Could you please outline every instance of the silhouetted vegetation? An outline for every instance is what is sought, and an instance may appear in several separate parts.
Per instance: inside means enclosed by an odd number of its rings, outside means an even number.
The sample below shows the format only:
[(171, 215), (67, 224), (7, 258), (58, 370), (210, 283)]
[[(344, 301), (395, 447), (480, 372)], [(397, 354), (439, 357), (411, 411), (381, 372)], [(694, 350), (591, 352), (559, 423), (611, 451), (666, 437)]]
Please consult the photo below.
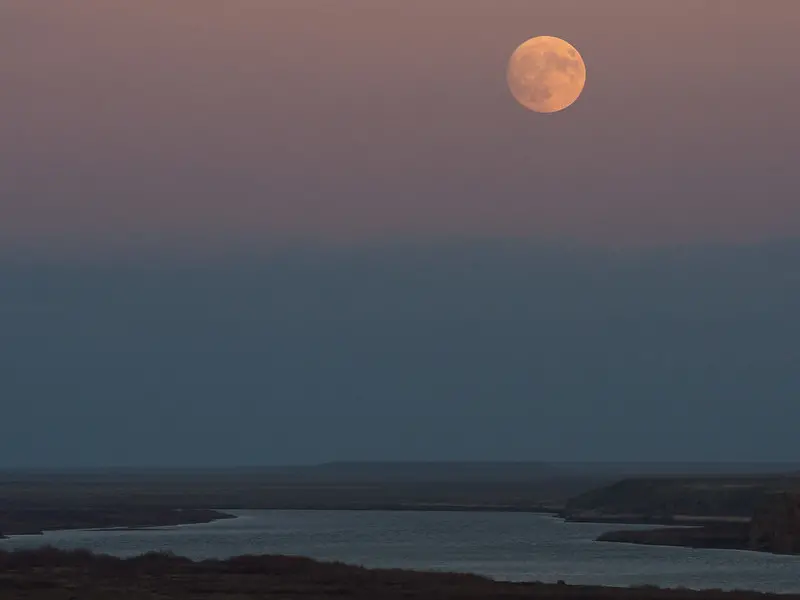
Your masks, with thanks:
[[(323, 562), (297, 556), (240, 556), (225, 560), (194, 561), (165, 552), (153, 552), (127, 559), (92, 553), (85, 550), (60, 550), (50, 547), (10, 552), (0, 551), (0, 596), (5, 600), (37, 600), (78, 599), (97, 600), (131, 598), (242, 600), (250, 598), (272, 598), (312, 600), (342, 599), (373, 600), (391, 599), (448, 600), (459, 598), (527, 598), (573, 600), (748, 600), (772, 595), (753, 592), (694, 591), (685, 589), (668, 590), (652, 585), (621, 588), (559, 584), (496, 582), (484, 577), (469, 574), (424, 572), (395, 569), (371, 569), (334, 562)], [(800, 595), (792, 596), (774, 596), (800, 599)]]

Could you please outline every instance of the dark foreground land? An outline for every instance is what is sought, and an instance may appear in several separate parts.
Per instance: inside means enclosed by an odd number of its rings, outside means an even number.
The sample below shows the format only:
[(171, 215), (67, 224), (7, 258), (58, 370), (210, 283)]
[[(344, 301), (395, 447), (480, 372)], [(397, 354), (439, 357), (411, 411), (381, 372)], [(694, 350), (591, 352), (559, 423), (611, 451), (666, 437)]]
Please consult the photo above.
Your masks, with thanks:
[(87, 551), (60, 551), (50, 547), (32, 551), (0, 552), (0, 597), (4, 600), (132, 600), (157, 599), (246, 600), (252, 598), (298, 599), (303, 600), (354, 599), (364, 600), (403, 599), (431, 600), (529, 598), (561, 600), (660, 600), (699, 599), (740, 600), (774, 598), (800, 598), (800, 595), (774, 595), (749, 592), (662, 590), (656, 587), (618, 588), (557, 584), (496, 582), (476, 575), (369, 569), (337, 563), (324, 563), (301, 557), (271, 556), (241, 556), (222, 561), (193, 562), (188, 559), (156, 553), (125, 559), (93, 554)]

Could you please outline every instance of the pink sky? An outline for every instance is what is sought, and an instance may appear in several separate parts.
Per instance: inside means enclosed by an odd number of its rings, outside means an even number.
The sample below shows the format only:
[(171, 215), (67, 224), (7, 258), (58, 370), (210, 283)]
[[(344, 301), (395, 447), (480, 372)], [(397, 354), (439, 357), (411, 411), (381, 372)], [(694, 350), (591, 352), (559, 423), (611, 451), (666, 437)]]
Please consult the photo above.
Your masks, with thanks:
[[(44, 0), (6, 0), (0, 10), (0, 245), (55, 252), (65, 247), (95, 249), (148, 245), (226, 246), (432, 237), (515, 236), (606, 245), (693, 242), (730, 242), (800, 235), (800, 119), (796, 116), (800, 91), (800, 4), (789, 0), (511, 1), (443, 1), (211, 0), (83, 0), (77, 4)], [(589, 77), (583, 97), (566, 112), (544, 117), (521, 109), (509, 95), (504, 81), (507, 57), (521, 41), (538, 34), (562, 36), (582, 51)]]

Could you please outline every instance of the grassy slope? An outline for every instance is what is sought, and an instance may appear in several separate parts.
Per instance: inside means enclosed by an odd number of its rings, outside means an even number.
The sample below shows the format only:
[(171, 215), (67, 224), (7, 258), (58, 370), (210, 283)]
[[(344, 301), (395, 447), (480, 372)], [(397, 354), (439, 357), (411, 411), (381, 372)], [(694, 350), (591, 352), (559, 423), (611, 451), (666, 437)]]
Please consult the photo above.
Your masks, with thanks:
[(583, 514), (613, 515), (617, 514), (651, 516), (674, 515), (741, 517), (750, 517), (767, 492), (782, 489), (791, 490), (800, 488), (800, 478), (771, 476), (727, 476), (723, 477), (645, 477), (625, 479), (616, 483), (580, 494), (568, 501), (565, 514), (576, 516)]
[(222, 561), (193, 562), (188, 559), (154, 553), (126, 560), (79, 551), (67, 552), (46, 548), (41, 550), (10, 553), (0, 552), (0, 596), (5, 600), (65, 600), (69, 599), (100, 600), (153, 599), (246, 600), (250, 598), (280, 598), (286, 600), (356, 599), (360, 600), (407, 599), (430, 600), (528, 598), (563, 600), (754, 600), (758, 598), (800, 598), (800, 596), (773, 596), (751, 592), (664, 590), (652, 587), (618, 588), (529, 583), (522, 584), (496, 582), (476, 575), (369, 569), (337, 563), (324, 563), (305, 558), (278, 556), (245, 556)]

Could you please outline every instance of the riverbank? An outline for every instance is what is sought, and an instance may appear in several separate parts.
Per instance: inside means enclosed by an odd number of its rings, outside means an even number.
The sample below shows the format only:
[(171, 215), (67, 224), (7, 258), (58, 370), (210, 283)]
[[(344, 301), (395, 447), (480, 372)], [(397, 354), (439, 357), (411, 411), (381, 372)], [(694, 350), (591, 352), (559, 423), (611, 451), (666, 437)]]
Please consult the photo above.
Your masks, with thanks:
[(598, 537), (596, 541), (665, 546), (675, 546), (691, 548), (751, 550), (749, 539), (749, 524), (726, 523), (726, 524), (707, 525), (700, 527), (666, 527), (657, 529), (639, 530), (622, 530), (606, 532)]
[[(656, 519), (638, 518), (632, 515), (606, 515), (602, 518), (589, 518), (564, 517), (555, 506), (534, 506), (412, 503), (406, 504), (373, 504), (351, 505), (345, 510), (384, 511), (460, 512), (525, 512), (546, 514), (561, 518), (566, 522), (590, 522), (669, 525), (690, 523), (698, 526), (661, 527), (657, 529), (609, 531), (598, 537), (596, 541), (703, 548), (748, 549), (748, 523), (710, 518), (700, 519), (673, 517)], [(0, 510), (0, 538), (16, 535), (39, 535), (45, 531), (87, 529), (100, 530), (139, 529), (208, 523), (223, 519), (232, 519), (234, 515), (211, 509), (179, 509), (164, 507), (117, 506), (101, 508), (73, 509), (28, 509)], [(331, 510), (314, 504), (294, 506), (289, 510)]]
[[(115, 506), (116, 507), (79, 509), (63, 508), (0, 509), (0, 539), (15, 535), (40, 535), (45, 531), (87, 529), (100, 530), (141, 529), (182, 525), (210, 523), (218, 520), (235, 518), (234, 515), (215, 509), (178, 509), (166, 507)], [(429, 504), (421, 503), (397, 504), (393, 503), (379, 504), (353, 504), (332, 507), (328, 505), (310, 503), (267, 508), (246, 506), (242, 509), (279, 510), (326, 510), (451, 512), (524, 512), (557, 516), (560, 509), (546, 506), (487, 505), (471, 504)]]
[(768, 553), (793, 555), (800, 554), (800, 494), (792, 492), (774, 492), (765, 495), (755, 508), (750, 518), (718, 517), (713, 519), (698, 517), (691, 521), (679, 523), (675, 516), (671, 524), (700, 525), (693, 527), (667, 527), (656, 529), (610, 531), (598, 537), (598, 541), (631, 543), (653, 545), (762, 551)]
[[(374, 471), (369, 477), (341, 468), (323, 476), (314, 469), (302, 476), (261, 470), (102, 472), (10, 472), (0, 479), (0, 535), (37, 534), (47, 530), (72, 529), (139, 528), (205, 523), (228, 517), (225, 510), (303, 510), (524, 512), (549, 514), (569, 522), (668, 526), (650, 531), (610, 531), (599, 538), (603, 541), (693, 547), (742, 548), (741, 525), (750, 522), (753, 512), (771, 490), (800, 486), (799, 477), (678, 477), (636, 478), (610, 483), (601, 476), (546, 477), (527, 481), (431, 481), (430, 466), (422, 465), (428, 479), (413, 481), (406, 467), (398, 468), (406, 479), (395, 480)], [(800, 549), (787, 535), (800, 539), (784, 523), (787, 517), (767, 517), (762, 528), (756, 528), (749, 548), (769, 552), (778, 547), (788, 554)], [(796, 509), (788, 506), (769, 513), (779, 515)], [(351, 479), (334, 480), (336, 473)], [(733, 529), (719, 532), (730, 522)], [(443, 466), (436, 475), (447, 471)]]
[(287, 600), (328, 600), (333, 598), (364, 600), (448, 600), (458, 598), (478, 600), (524, 598), (543, 600), (762, 600), (771, 599), (800, 600), (800, 595), (783, 595), (741, 591), (662, 589), (655, 586), (640, 586), (628, 588), (558, 584), (500, 582), (472, 574), (426, 572), (394, 569), (370, 569), (338, 563), (323, 562), (301, 557), (273, 556), (242, 556), (224, 560), (209, 560), (198, 562), (168, 554), (150, 553), (134, 558), (122, 559), (83, 550), (70, 551), (42, 548), (37, 550), (0, 553), (0, 595), (5, 600), (57, 600), (71, 597), (98, 600), (126, 598), (159, 598), (163, 600), (195, 599), (224, 600), (277, 597)]
[(673, 546), (690, 548), (756, 550), (750, 542), (750, 533), (751, 519), (737, 516), (662, 515), (612, 514), (597, 514), (587, 511), (582, 513), (560, 514), (565, 522), (582, 523), (639, 525), (656, 525), (660, 527), (649, 529), (635, 529), (613, 530), (604, 533), (597, 537), (596, 541), (662, 546)]
[(734, 524), (745, 524), (750, 522), (751, 517), (731, 516), (676, 515), (615, 514), (569, 513), (561, 510), (558, 514), (564, 521), (578, 523), (652, 525), (695, 527)]
[(181, 509), (157, 507), (129, 506), (115, 506), (113, 507), (96, 507), (80, 509), (72, 508), (39, 508), (5, 509), (0, 510), (0, 538), (16, 535), (38, 535), (46, 531), (78, 529), (108, 529), (157, 527), (207, 523), (223, 519), (235, 518), (234, 516), (217, 510), (201, 509)]
[[(560, 515), (557, 508), (550, 506), (534, 506), (408, 503), (410, 504), (373, 504), (351, 505), (345, 510), (384, 511), (460, 512), (526, 512), (552, 515), (567, 522), (592, 522), (652, 525), (681, 525), (638, 530), (618, 530), (606, 532), (598, 537), (596, 541), (694, 548), (769, 550), (755, 547), (750, 543), (749, 532), (750, 523), (741, 519), (683, 517), (638, 518), (633, 515), (607, 515), (597, 518)], [(26, 509), (0, 510), (0, 538), (16, 535), (38, 535), (45, 531), (87, 529), (99, 530), (140, 529), (207, 523), (236, 516), (218, 510), (194, 508), (190, 509), (138, 506), (116, 506), (101, 508), (73, 509)], [(312, 504), (293, 506), (291, 510), (330, 510), (330, 508)]]

